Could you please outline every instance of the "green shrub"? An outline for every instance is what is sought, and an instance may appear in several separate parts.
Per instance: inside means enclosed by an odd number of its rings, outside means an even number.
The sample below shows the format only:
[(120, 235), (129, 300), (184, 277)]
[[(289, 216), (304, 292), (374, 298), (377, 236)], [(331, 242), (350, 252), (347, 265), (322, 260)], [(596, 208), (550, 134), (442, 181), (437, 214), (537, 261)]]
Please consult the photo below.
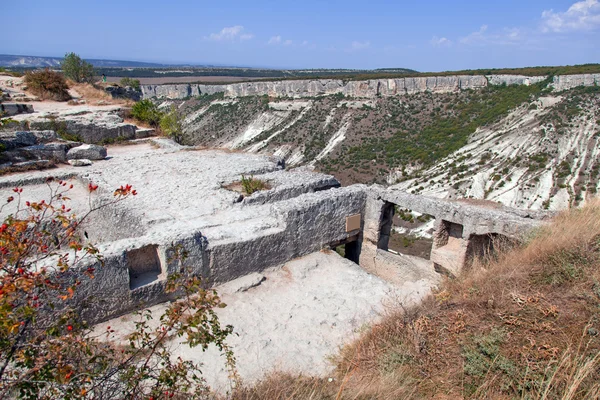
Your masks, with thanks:
[(23, 74), (15, 71), (10, 71), (3, 67), (0, 67), (0, 74), (2, 75), (6, 75), (15, 77), (19, 77), (23, 76)]
[(120, 80), (120, 85), (124, 87), (128, 86), (133, 88), (136, 90), (140, 90), (140, 82), (138, 79), (134, 79), (127, 77), (125, 77)]
[(268, 189), (267, 183), (259, 179), (252, 177), (247, 178), (242, 174), (241, 183), (242, 187), (246, 195), (250, 195), (256, 192), (261, 190)]
[(71, 97), (68, 92), (68, 87), (66, 82), (64, 76), (59, 73), (46, 68), (46, 69), (27, 72), (25, 75), (24, 81), (30, 91), (42, 99), (50, 99), (58, 101), (68, 101)]
[(94, 70), (92, 65), (83, 60), (75, 53), (71, 52), (66, 54), (61, 64), (61, 68), (65, 76), (66, 77), (78, 83), (86, 82), (87, 83), (92, 83), (94, 79)]
[(158, 126), (163, 116), (163, 114), (153, 102), (147, 99), (138, 102), (132, 107), (131, 114), (134, 118), (142, 122), (147, 123), (153, 126)]
[(182, 126), (181, 119), (175, 107), (172, 105), (170, 112), (163, 115), (162, 116), (159, 124), (162, 131), (169, 137), (173, 139), (176, 143), (182, 144), (183, 139), (182, 132)]

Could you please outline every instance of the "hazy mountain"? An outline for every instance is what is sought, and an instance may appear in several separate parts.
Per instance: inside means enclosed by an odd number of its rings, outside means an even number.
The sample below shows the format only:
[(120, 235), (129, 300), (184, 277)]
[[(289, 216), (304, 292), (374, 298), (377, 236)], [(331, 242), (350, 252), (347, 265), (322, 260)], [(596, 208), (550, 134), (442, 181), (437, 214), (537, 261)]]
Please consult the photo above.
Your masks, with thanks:
[[(11, 55), (6, 55), (0, 54), (0, 67), (19, 67), (23, 68), (34, 67), (58, 67), (62, 61), (62, 57), (45, 57), (33, 56)], [(149, 63), (133, 61), (114, 60), (92, 59), (85, 59), (96, 67), (166, 67), (170, 65), (155, 63)]]

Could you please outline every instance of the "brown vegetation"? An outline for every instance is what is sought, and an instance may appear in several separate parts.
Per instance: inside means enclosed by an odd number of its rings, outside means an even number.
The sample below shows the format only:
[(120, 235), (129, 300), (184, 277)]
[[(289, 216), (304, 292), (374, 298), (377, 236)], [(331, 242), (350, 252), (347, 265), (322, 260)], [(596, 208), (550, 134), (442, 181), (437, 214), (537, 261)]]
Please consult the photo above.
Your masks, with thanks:
[(71, 97), (68, 92), (68, 87), (65, 79), (63, 75), (47, 68), (46, 69), (27, 72), (24, 77), (24, 81), (30, 91), (42, 100), (49, 99), (57, 101), (68, 101)]
[(71, 80), (67, 80), (69, 88), (75, 91), (81, 98), (90, 104), (96, 104), (99, 102), (103, 102), (100, 104), (123, 105), (131, 105), (135, 103), (132, 100), (122, 99), (115, 99), (108, 93), (103, 88), (108, 85), (84, 83), (78, 83)]
[(527, 245), (504, 252), (479, 264), (461, 278), (446, 281), (430, 299), (420, 306), (409, 310), (399, 307), (374, 326), (357, 341), (344, 348), (336, 359), (337, 366), (333, 381), (276, 373), (254, 386), (240, 389), (234, 399), (283, 399), (300, 398), (323, 399), (385, 399), (418, 398), (454, 399), (458, 398), (597, 399), (600, 391), (600, 200), (582, 209), (568, 211), (558, 216), (552, 224), (536, 233)]

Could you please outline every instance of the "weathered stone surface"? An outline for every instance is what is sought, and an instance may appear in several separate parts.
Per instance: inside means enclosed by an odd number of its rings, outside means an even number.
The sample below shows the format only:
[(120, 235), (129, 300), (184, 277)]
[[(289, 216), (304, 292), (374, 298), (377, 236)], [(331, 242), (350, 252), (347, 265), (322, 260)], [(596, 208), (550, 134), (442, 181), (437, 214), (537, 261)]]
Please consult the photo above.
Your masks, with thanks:
[(16, 167), (21, 167), (19, 168), (26, 167), (48, 168), (52, 163), (48, 160), (34, 160), (32, 161), (27, 161), (15, 163), (11, 166)]
[(123, 99), (129, 99), (135, 101), (141, 100), (142, 94), (141, 90), (137, 90), (132, 87), (109, 86), (104, 89), (108, 93), (114, 98)]
[(44, 130), (42, 131), (30, 131), (37, 139), (38, 143), (46, 143), (54, 141), (58, 139), (56, 132), (52, 130)]
[(27, 153), (31, 158), (52, 160), (58, 162), (66, 162), (66, 158), (68, 147), (68, 145), (61, 143), (46, 143), (48, 144), (43, 144), (25, 147), (21, 150)]
[(0, 103), (0, 115), (13, 116), (19, 114), (30, 113), (34, 112), (33, 106), (29, 104), (13, 103)]
[(92, 165), (92, 161), (88, 159), (75, 159), (71, 160), (68, 160), (68, 163), (73, 166), (79, 167), (84, 166), (88, 166)]
[(135, 138), (138, 139), (142, 139), (150, 137), (155, 135), (156, 134), (155, 129), (149, 128), (137, 128), (135, 132)]
[[(236, 356), (240, 377), (249, 384), (262, 377), (275, 366), (289, 372), (319, 375), (330, 372), (331, 366), (328, 357), (332, 351), (355, 337), (364, 325), (377, 321), (385, 312), (386, 307), (399, 302), (408, 307), (416, 303), (429, 293), (428, 287), (419, 282), (397, 288), (366, 272), (356, 265), (333, 252), (318, 252), (286, 263), (282, 268), (266, 271), (262, 275), (268, 278), (258, 286), (246, 291), (236, 291), (242, 285), (236, 280), (216, 288), (221, 298), (229, 306), (217, 310), (220, 322), (234, 326), (237, 335), (232, 335), (228, 340)], [(224, 394), (228, 387), (227, 374), (218, 351), (210, 347), (206, 352), (199, 348), (191, 348), (178, 341), (174, 347), (175, 355), (204, 364), (203, 376), (214, 391)], [(95, 328), (96, 333), (106, 332), (108, 325), (115, 331), (107, 340), (126, 345), (126, 338), (133, 326), (120, 318), (105, 322)], [(152, 308), (153, 315), (161, 315), (167, 305), (157, 305)], [(156, 319), (150, 322), (154, 328)]]
[[(373, 185), (366, 207), (366, 216), (361, 264), (369, 271), (376, 271), (382, 268), (390, 268), (389, 257), (382, 259), (379, 249), (387, 250), (387, 243), (390, 226), (394, 209), (393, 204), (423, 214), (428, 214), (435, 218), (435, 231), (433, 245), (430, 257), (436, 270), (458, 276), (480, 249), (483, 252), (486, 240), (491, 247), (494, 239), (522, 241), (531, 230), (542, 225), (544, 219), (551, 217), (552, 213), (536, 211), (524, 211), (507, 207), (489, 208), (468, 204), (416, 195), (392, 188), (384, 189)], [(399, 264), (404, 260), (398, 259)], [(368, 256), (362, 259), (363, 254)]]
[(259, 273), (252, 273), (227, 283), (223, 285), (222, 290), (228, 292), (228, 293), (245, 292), (260, 285), (266, 278), (263, 274)]
[(17, 148), (35, 145), (38, 141), (36, 135), (31, 132), (27, 131), (20, 131), (16, 132), (0, 132), (0, 143), (4, 146), (6, 150), (11, 150)]
[(320, 191), (341, 186), (338, 180), (330, 175), (315, 173), (303, 168), (288, 171), (283, 170), (261, 175), (254, 176), (254, 178), (264, 181), (270, 186), (270, 190), (262, 190), (243, 198), (243, 204), (262, 204), (275, 202), (297, 197), (302, 194)]
[(488, 79), (489, 84), (496, 85), (503, 85), (501, 84), (510, 85), (524, 85), (528, 86), (542, 81), (548, 78), (545, 76), (535, 76), (511, 75), (489, 75), (485, 77)]
[(85, 144), (80, 146), (72, 148), (69, 150), (66, 156), (68, 160), (80, 159), (97, 160), (101, 160), (107, 157), (107, 151), (105, 147), (91, 144)]
[(38, 113), (31, 115), (28, 119), (30, 127), (35, 130), (61, 129), (70, 135), (79, 138), (82, 142), (96, 144), (100, 144), (109, 140), (123, 140), (134, 139), (137, 127), (131, 124), (123, 123), (123, 119), (117, 114), (118, 108), (101, 110), (90, 108), (81, 107), (71, 111), (69, 109), (52, 114)]
[(589, 86), (600, 85), (600, 74), (580, 74), (578, 75), (562, 75), (554, 77), (552, 85), (556, 91), (561, 91), (573, 88), (579, 86)]
[[(278, 266), (298, 257), (345, 243), (362, 251), (357, 257), (365, 268), (400, 285), (407, 281), (422, 280), (432, 283), (435, 277), (431, 262), (421, 262), (413, 258), (390, 255), (381, 251), (381, 211), (388, 207), (386, 201), (417, 211), (434, 215), (437, 219), (463, 224), (462, 240), (469, 241), (471, 234), (499, 233), (514, 237), (540, 224), (537, 220), (504, 210), (487, 210), (480, 207), (418, 196), (399, 191), (361, 185), (335, 188), (336, 181), (331, 177), (305, 171), (281, 171), (276, 162), (260, 155), (191, 149), (173, 146), (169, 149), (157, 149), (148, 143), (112, 148), (110, 161), (94, 164), (83, 170), (68, 169), (84, 187), (71, 195), (71, 208), (81, 216), (89, 206), (87, 182), (92, 181), (100, 186), (91, 206), (102, 204), (112, 197), (113, 189), (129, 182), (139, 192), (135, 198), (101, 209), (96, 217), (82, 227), (99, 246), (106, 262), (93, 282), (82, 283), (80, 300), (95, 299), (88, 316), (92, 322), (112, 317), (136, 309), (140, 304), (149, 305), (172, 298), (164, 292), (166, 277), (178, 268), (172, 262), (173, 244), (181, 244), (189, 253), (185, 261), (193, 273), (202, 277), (207, 284), (225, 283), (252, 273), (264, 274), (265, 269)], [(240, 175), (269, 176), (274, 190), (256, 194), (261, 201), (236, 204), (237, 193), (224, 189), (221, 184), (239, 179)], [(34, 190), (32, 200), (40, 200), (47, 192), (44, 176), (61, 174), (60, 168), (51, 172), (37, 172), (0, 178), (0, 196), (9, 195), (10, 188), (28, 182), (27, 191)], [(135, 261), (138, 253), (148, 254), (144, 259), (155, 260), (150, 274), (137, 275)], [(361, 215), (361, 228), (346, 232), (346, 218), (357, 214)]]

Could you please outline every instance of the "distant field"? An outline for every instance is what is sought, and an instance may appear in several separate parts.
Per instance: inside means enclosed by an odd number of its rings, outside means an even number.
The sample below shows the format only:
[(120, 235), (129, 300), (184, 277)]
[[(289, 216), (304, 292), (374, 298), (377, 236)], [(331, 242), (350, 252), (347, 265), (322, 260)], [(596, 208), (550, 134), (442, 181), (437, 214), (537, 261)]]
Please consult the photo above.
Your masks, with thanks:
[[(269, 77), (251, 77), (229, 76), (181, 76), (177, 77), (151, 77), (143, 78), (145, 77), (133, 78), (139, 80), (141, 84), (155, 84), (178, 83), (229, 83), (247, 81), (261, 79), (269, 79)], [(107, 76), (107, 82), (118, 82), (123, 78), (121, 77)]]

